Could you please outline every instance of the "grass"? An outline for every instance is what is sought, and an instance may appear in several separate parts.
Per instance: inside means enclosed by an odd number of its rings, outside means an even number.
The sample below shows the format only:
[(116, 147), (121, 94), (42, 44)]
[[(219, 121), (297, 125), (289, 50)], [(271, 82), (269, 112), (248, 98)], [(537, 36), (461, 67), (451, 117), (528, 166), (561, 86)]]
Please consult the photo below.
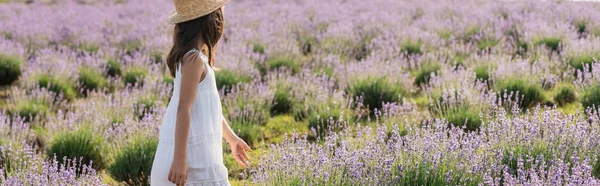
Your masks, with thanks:
[(87, 164), (92, 162), (92, 168), (96, 170), (103, 170), (107, 165), (107, 158), (103, 149), (104, 141), (102, 137), (97, 134), (93, 134), (89, 129), (80, 128), (79, 130), (65, 133), (57, 135), (51, 144), (47, 152), (49, 159), (56, 155), (58, 163), (63, 163), (63, 157), (67, 157), (69, 159), (77, 159), (82, 158), (82, 163)]
[(439, 72), (441, 68), (442, 67), (438, 64), (433, 64), (427, 63), (429, 64), (424, 64), (416, 73), (414, 83), (417, 86), (421, 87), (425, 85), (429, 84), (430, 78), (431, 80), (431, 75), (438, 75)]
[(578, 101), (577, 93), (576, 93), (575, 89), (572, 85), (568, 84), (564, 84), (566, 85), (561, 85), (557, 88), (557, 92), (554, 94), (553, 99), (556, 104), (561, 107), (565, 106), (568, 104), (573, 103)]
[(516, 78), (509, 78), (501, 81), (496, 84), (496, 89), (502, 96), (505, 92), (510, 95), (507, 100), (500, 96), (500, 98), (504, 104), (518, 101), (519, 106), (523, 110), (537, 106), (539, 104), (544, 103), (547, 99), (542, 88), (539, 84), (531, 83), (524, 79)]
[(398, 102), (402, 101), (402, 97), (403, 91), (401, 87), (388, 81), (385, 77), (381, 78), (371, 78), (361, 79), (353, 82), (345, 91), (348, 96), (352, 98), (362, 97), (364, 106), (369, 109), (369, 110), (373, 116), (375, 110), (381, 110), (384, 103), (389, 103)]
[(292, 74), (293, 75), (299, 72), (300, 68), (300, 65), (294, 58), (290, 57), (276, 56), (278, 57), (273, 57), (268, 59), (266, 63), (266, 68), (267, 70), (272, 71), (280, 69), (285, 69), (289, 70)]
[(271, 105), (270, 112), (272, 116), (283, 114), (290, 114), (296, 106), (296, 99), (295, 101), (290, 93), (291, 89), (291, 88), (280, 87), (275, 91), (274, 96), (273, 102)]
[(135, 67), (127, 70), (123, 76), (123, 80), (125, 84), (134, 85), (143, 85), (143, 81), (148, 74), (148, 72), (146, 68), (139, 67)]
[(592, 108), (599, 109), (600, 107), (600, 84), (595, 84), (597, 85), (593, 85), (589, 90), (585, 91), (585, 92), (581, 100), (582, 106), (585, 108), (583, 109)]
[(457, 167), (450, 165), (439, 165), (435, 166), (429, 163), (424, 163), (416, 165), (412, 165), (407, 168), (402, 173), (396, 173), (401, 175), (398, 185), (413, 185), (426, 186), (449, 185), (455, 185), (474, 186), (478, 185), (483, 182), (483, 178), (475, 175), (471, 175), (465, 170), (458, 169)]
[(445, 115), (445, 119), (451, 124), (455, 127), (463, 128), (467, 131), (471, 132), (478, 131), (482, 125), (483, 121), (480, 119), (479, 112), (473, 110), (465, 109), (459, 109), (454, 111), (448, 112)]
[(423, 54), (423, 53), (422, 49), (421, 51), (422, 45), (420, 42), (406, 41), (400, 47), (401, 52), (406, 54), (407, 55), (411, 56), (414, 55), (419, 55)]
[(50, 110), (50, 106), (46, 103), (34, 100), (29, 100), (31, 101), (24, 101), (18, 102), (17, 106), (15, 108), (8, 111), (10, 115), (15, 114), (22, 118), (25, 122), (29, 122), (34, 120), (35, 119), (43, 119), (49, 114)]
[(20, 75), (21, 75), (21, 66), (23, 63), (21, 59), (19, 57), (0, 54), (0, 85), (10, 85), (14, 82), (18, 80)]
[(43, 74), (35, 77), (36, 81), (40, 87), (45, 88), (49, 91), (53, 92), (57, 94), (62, 94), (64, 99), (68, 100), (72, 100), (77, 97), (77, 93), (75, 90), (75, 84), (67, 79), (66, 78), (58, 77), (51, 76), (47, 74)]
[(132, 185), (149, 186), (150, 184), (148, 177), (150, 176), (155, 153), (157, 149), (158, 139), (154, 138), (150, 138), (148, 139), (140, 137), (124, 148), (116, 157), (114, 163), (112, 163), (108, 169), (108, 171), (111, 176), (115, 180)]
[(107, 76), (112, 77), (120, 76), (121, 74), (121, 69), (120, 64), (117, 60), (113, 59), (108, 59), (107, 62), (106, 69), (105, 69)]
[(138, 100), (135, 105), (134, 110), (135, 115), (138, 116), (138, 120), (139, 118), (140, 120), (144, 118), (146, 114), (152, 111), (152, 108), (155, 104), (157, 100), (154, 96), (150, 96), (148, 97), (144, 97)]
[(217, 87), (220, 90), (224, 88), (228, 89), (231, 88), (236, 85), (242, 83), (247, 83), (250, 81), (250, 77), (248, 76), (243, 75), (233, 71), (224, 69), (215, 72), (215, 76)]
[(560, 47), (563, 41), (562, 42), (562, 38), (554, 37), (545, 37), (536, 41), (535, 44), (539, 46), (543, 46), (555, 52), (560, 52)]
[(106, 85), (106, 81), (101, 72), (100, 72), (88, 67), (84, 67), (79, 69), (79, 76), (78, 80), (81, 87), (82, 88), (87, 91), (99, 90), (105, 87)]
[(574, 67), (573, 68), (582, 72), (586, 69), (590, 69), (591, 67), (591, 63), (592, 65), (595, 61), (600, 60), (600, 53), (594, 53), (592, 54), (586, 54), (574, 55), (567, 57), (567, 60), (570, 66)]
[(485, 81), (489, 82), (490, 79), (489, 66), (485, 65), (478, 65), (474, 70), (476, 77), (476, 79), (481, 81)]
[(501, 42), (497, 39), (495, 39), (486, 37), (478, 42), (477, 46), (480, 51), (487, 50), (492, 48), (498, 45)]

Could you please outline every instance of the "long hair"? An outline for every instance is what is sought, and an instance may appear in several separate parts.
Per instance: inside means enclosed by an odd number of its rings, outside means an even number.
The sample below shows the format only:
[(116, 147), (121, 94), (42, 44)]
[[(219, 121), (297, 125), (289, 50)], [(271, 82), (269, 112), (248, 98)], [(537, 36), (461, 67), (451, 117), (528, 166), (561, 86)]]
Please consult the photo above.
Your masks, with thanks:
[(211, 13), (189, 21), (178, 23), (174, 26), (173, 45), (167, 57), (166, 62), (172, 77), (175, 77), (176, 67), (183, 61), (181, 60), (187, 52), (198, 47), (198, 42), (202, 39), (206, 45), (207, 51), (205, 51), (201, 48), (200, 50), (208, 56), (208, 60), (211, 67), (214, 66), (214, 62), (216, 46), (223, 34), (224, 30), (224, 17), (221, 7)]

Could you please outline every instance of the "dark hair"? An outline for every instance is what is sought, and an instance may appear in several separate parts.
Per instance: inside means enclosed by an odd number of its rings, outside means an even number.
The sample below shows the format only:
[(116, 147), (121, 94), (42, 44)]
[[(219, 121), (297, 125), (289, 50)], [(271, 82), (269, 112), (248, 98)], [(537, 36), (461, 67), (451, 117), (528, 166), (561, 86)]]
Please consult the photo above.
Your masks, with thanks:
[[(173, 46), (168, 55), (166, 62), (172, 77), (175, 77), (175, 73), (177, 65), (182, 62), (182, 59), (187, 52), (198, 47), (198, 42), (202, 39), (206, 45), (209, 64), (214, 67), (214, 59), (216, 46), (223, 34), (224, 30), (224, 19), (222, 9), (220, 8), (211, 13), (189, 21), (178, 23), (174, 26)], [(204, 50), (200, 49), (202, 52), (206, 52)]]

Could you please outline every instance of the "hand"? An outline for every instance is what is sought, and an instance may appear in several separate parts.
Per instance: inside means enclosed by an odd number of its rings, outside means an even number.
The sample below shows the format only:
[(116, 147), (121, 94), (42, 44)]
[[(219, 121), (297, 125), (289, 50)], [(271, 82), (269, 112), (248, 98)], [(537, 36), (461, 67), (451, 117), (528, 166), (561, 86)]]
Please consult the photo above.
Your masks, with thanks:
[(249, 158), (246, 152), (247, 151), (252, 151), (248, 145), (241, 138), (237, 137), (232, 140), (228, 142), (230, 146), (233, 155), (239, 165), (243, 167), (247, 167), (249, 164)]
[(188, 169), (187, 164), (185, 160), (173, 160), (173, 162), (170, 169), (168, 177), (168, 180), (177, 185), (183, 185), (186, 183), (187, 179), (187, 175)]

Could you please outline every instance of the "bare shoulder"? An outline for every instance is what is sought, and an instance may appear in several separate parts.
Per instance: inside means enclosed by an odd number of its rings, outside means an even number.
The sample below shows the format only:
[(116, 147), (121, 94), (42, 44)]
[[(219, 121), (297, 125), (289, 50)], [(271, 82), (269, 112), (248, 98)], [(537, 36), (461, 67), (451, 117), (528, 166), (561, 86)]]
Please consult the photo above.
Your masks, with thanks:
[(183, 56), (182, 65), (182, 73), (184, 73), (189, 72), (202, 74), (205, 70), (205, 68), (203, 60), (201, 56), (198, 52), (188, 52)]

